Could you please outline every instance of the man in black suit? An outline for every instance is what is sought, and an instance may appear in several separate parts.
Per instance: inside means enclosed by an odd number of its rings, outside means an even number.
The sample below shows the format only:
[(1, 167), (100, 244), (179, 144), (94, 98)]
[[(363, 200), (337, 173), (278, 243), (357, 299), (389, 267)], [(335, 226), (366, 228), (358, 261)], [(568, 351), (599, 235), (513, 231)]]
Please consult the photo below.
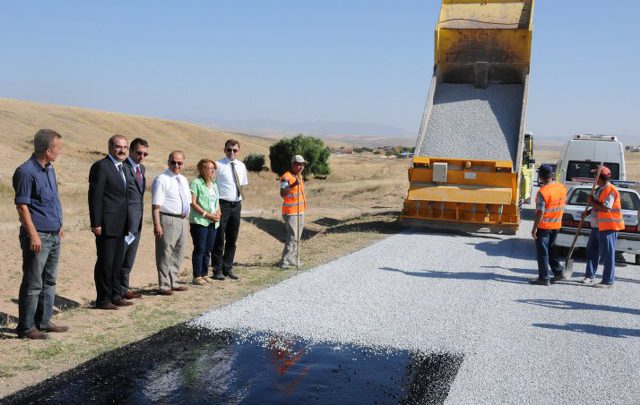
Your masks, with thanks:
[(109, 154), (104, 158), (94, 163), (90, 169), (88, 197), (91, 229), (96, 238), (97, 259), (94, 270), (94, 277), (97, 294), (95, 308), (113, 310), (121, 306), (132, 305), (132, 302), (122, 299), (119, 288), (124, 252), (125, 236), (127, 232), (127, 219), (128, 215), (127, 192), (129, 182), (134, 181), (129, 171), (124, 169), (123, 162), (127, 157), (128, 146), (127, 139), (121, 135), (114, 135), (109, 140), (108, 144)]
[(125, 244), (125, 250), (120, 283), (120, 294), (123, 299), (131, 299), (142, 298), (142, 294), (137, 294), (130, 290), (129, 278), (135, 259), (141, 235), (141, 231), (143, 220), (144, 195), (146, 186), (145, 169), (143, 162), (148, 154), (148, 142), (140, 138), (135, 138), (131, 143), (129, 149), (129, 156), (123, 163), (134, 181), (129, 182), (127, 195), (128, 211), (128, 233), (135, 238), (131, 243)]

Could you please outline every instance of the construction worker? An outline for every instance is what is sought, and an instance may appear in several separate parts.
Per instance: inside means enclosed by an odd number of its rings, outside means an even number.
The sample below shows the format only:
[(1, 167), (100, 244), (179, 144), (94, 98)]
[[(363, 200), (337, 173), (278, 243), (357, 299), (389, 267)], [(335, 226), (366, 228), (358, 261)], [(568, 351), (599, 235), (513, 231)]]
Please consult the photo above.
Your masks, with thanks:
[[(588, 202), (593, 208), (582, 213), (583, 219), (591, 213), (591, 233), (587, 245), (587, 263), (585, 273), (585, 277), (581, 282), (585, 284), (591, 284), (598, 288), (609, 288), (613, 285), (615, 277), (615, 248), (618, 234), (625, 226), (621, 209), (620, 195), (616, 187), (610, 183), (611, 172), (609, 168), (602, 165), (595, 195), (588, 197)], [(604, 268), (601, 283), (593, 284), (599, 261), (602, 260)]]
[(291, 266), (299, 267), (299, 238), (304, 227), (304, 215), (306, 207), (306, 201), (303, 181), (301, 176), (305, 166), (306, 162), (301, 155), (295, 155), (291, 160), (291, 170), (283, 174), (280, 179), (280, 194), (283, 199), (282, 210), (282, 215), (287, 233), (286, 239), (281, 261), (279, 267), (286, 270)]
[[(563, 279), (563, 268), (553, 248), (558, 233), (561, 226), (561, 222), (566, 202), (566, 189), (561, 183), (556, 183), (553, 179), (553, 170), (551, 166), (547, 164), (542, 164), (538, 171), (539, 175), (539, 179), (542, 184), (536, 196), (536, 215), (533, 226), (532, 235), (536, 243), (536, 250), (539, 274), (537, 278), (529, 282), (532, 284), (549, 286), (553, 282)], [(550, 267), (553, 274), (553, 278), (551, 278)]]

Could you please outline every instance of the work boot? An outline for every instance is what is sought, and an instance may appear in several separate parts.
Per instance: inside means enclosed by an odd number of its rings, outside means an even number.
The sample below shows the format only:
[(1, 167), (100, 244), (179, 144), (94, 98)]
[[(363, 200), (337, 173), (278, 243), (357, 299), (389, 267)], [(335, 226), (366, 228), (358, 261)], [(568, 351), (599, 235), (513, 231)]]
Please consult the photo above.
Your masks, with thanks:
[(225, 273), (224, 272), (224, 277), (225, 276), (234, 280), (238, 280), (239, 278), (233, 271), (231, 268), (230, 270)]
[(221, 270), (216, 270), (215, 269), (213, 278), (214, 280), (218, 280), (222, 281), (226, 279), (225, 278)]
[(549, 279), (545, 279), (538, 278), (531, 280), (530, 279), (529, 283), (535, 285), (551, 286), (551, 283)]

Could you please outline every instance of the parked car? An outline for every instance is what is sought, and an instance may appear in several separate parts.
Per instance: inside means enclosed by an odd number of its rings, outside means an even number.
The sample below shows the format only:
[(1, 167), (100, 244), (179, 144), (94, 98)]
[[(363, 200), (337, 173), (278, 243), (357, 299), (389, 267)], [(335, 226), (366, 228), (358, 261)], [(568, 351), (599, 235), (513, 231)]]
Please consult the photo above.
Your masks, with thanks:
[[(619, 233), (616, 246), (616, 251), (618, 252), (634, 254), (636, 264), (640, 264), (640, 232), (638, 220), (638, 213), (640, 209), (640, 194), (634, 189), (617, 186), (620, 194), (623, 217), (625, 224), (625, 229)], [(588, 184), (577, 184), (572, 186), (567, 193), (567, 202), (562, 220), (562, 225), (555, 244), (565, 250), (570, 248), (580, 220), (581, 215), (587, 203), (588, 196), (591, 192), (592, 186)], [(576, 247), (586, 247), (590, 231), (590, 216), (588, 216), (583, 224), (580, 234), (576, 242)], [(618, 184), (629, 184), (625, 182)]]

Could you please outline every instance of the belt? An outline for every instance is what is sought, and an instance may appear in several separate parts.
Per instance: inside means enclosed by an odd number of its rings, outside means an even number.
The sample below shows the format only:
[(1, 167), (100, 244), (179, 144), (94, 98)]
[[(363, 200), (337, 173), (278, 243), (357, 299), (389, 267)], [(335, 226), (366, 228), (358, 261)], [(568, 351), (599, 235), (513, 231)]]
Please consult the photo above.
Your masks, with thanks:
[(172, 217), (179, 218), (183, 219), (186, 218), (186, 215), (176, 214), (169, 213), (163, 212), (161, 210), (160, 214), (163, 215)]
[(50, 235), (54, 236), (59, 234), (60, 230), (54, 231), (41, 231), (37, 230), (38, 233), (47, 234), (45, 235)]
[(241, 203), (243, 201), (231, 201), (220, 199), (219, 201), (221, 205), (229, 205), (234, 206)]

